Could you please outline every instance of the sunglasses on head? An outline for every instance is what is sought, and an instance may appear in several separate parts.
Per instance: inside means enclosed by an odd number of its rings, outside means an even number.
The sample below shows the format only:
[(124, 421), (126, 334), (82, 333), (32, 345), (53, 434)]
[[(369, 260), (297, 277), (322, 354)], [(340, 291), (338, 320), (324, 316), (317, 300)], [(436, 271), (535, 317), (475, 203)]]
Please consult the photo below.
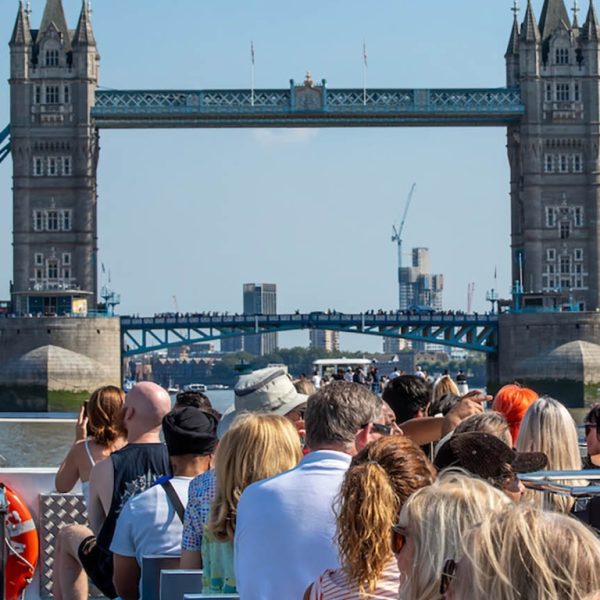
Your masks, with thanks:
[(395, 555), (398, 555), (401, 551), (406, 543), (406, 529), (399, 525), (392, 526), (391, 540), (392, 550)]
[(455, 575), (456, 569), (456, 561), (453, 559), (447, 559), (445, 562), (442, 570), (440, 586), (440, 593), (443, 597), (448, 591), (451, 581)]

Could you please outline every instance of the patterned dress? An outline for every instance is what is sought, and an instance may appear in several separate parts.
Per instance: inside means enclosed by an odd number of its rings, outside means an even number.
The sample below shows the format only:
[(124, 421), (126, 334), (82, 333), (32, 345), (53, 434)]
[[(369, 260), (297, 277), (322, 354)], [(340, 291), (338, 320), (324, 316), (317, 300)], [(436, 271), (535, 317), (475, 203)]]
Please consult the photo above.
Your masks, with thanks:
[(216, 484), (215, 471), (212, 469), (197, 476), (190, 484), (188, 502), (185, 511), (184, 523), (182, 539), (182, 550), (201, 552), (202, 546), (202, 540), (211, 505), (215, 496)]

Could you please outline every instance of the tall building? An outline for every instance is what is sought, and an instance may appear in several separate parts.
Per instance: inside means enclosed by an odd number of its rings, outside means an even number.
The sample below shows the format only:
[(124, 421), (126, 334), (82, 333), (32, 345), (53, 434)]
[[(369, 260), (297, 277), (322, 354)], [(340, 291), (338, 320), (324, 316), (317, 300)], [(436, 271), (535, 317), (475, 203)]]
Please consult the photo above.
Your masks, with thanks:
[(68, 28), (61, 0), (47, 0), (39, 30), (31, 29), (28, 14), (20, 2), (10, 45), (11, 141), (13, 164), (13, 282), (11, 291), (13, 307), (17, 312), (61, 314), (80, 310), (87, 304), (94, 309), (97, 302), (97, 257), (96, 178), (98, 151), (98, 133), (91, 120), (91, 108), (94, 104), (100, 61), (91, 25), (88, 3), (84, 1), (75, 31)]
[(316, 329), (310, 330), (309, 339), (311, 348), (324, 350), (328, 352), (339, 351), (340, 347), (339, 342), (339, 332), (337, 331)]
[[(262, 315), (277, 314), (277, 301), (276, 284), (265, 283), (261, 284), (248, 283), (243, 285), (243, 313), (246, 315)], [(269, 333), (265, 334), (248, 335), (244, 336), (244, 351), (260, 356), (274, 352), (278, 345), (278, 337), (277, 333)]]
[(559, 295), (570, 297), (583, 310), (597, 310), (600, 306), (600, 221), (597, 217), (600, 206), (599, 122), (600, 118), (600, 27), (592, 1), (583, 25), (579, 25), (576, 6), (571, 20), (562, 0), (545, 0), (539, 23), (529, 2), (521, 25), (516, 13), (506, 54), (507, 82), (509, 87), (518, 88), (526, 110), (521, 122), (508, 128), (508, 153), (511, 173), (512, 245), (512, 278), (528, 294), (539, 294), (538, 303), (548, 305)]
[(412, 265), (400, 268), (400, 310), (406, 310), (413, 306), (428, 307), (438, 310), (442, 310), (443, 274), (430, 274), (429, 248), (419, 247), (412, 250)]

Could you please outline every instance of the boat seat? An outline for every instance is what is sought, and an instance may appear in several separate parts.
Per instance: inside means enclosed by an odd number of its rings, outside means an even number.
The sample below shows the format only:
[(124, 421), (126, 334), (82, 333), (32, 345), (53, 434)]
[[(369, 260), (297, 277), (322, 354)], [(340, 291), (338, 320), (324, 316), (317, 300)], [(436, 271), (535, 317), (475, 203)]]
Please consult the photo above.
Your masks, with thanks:
[(185, 594), (198, 594), (202, 593), (202, 570), (198, 569), (167, 569), (160, 572), (160, 600), (182, 600)]
[[(40, 597), (52, 597), (54, 554), (56, 539), (59, 530), (66, 525), (77, 524), (88, 526), (87, 511), (83, 495), (75, 494), (48, 493), (39, 495), (39, 535), (41, 543), (39, 568), (40, 578)], [(103, 596), (94, 586), (90, 586), (89, 595), (93, 598), (102, 598)]]
[(160, 592), (161, 570), (171, 570), (179, 567), (180, 556), (176, 555), (151, 555), (142, 557), (141, 580), (141, 591), (143, 600), (159, 600), (160, 596)]

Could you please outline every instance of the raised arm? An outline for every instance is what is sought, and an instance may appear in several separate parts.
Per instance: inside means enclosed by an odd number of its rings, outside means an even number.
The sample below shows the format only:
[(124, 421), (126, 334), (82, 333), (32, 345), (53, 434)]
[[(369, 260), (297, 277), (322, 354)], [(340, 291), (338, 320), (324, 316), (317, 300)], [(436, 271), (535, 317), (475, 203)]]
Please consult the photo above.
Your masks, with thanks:
[(55, 488), (60, 493), (67, 493), (71, 491), (79, 479), (79, 471), (77, 463), (77, 456), (80, 451), (79, 444), (75, 443), (70, 449), (62, 464), (60, 466), (55, 478)]

